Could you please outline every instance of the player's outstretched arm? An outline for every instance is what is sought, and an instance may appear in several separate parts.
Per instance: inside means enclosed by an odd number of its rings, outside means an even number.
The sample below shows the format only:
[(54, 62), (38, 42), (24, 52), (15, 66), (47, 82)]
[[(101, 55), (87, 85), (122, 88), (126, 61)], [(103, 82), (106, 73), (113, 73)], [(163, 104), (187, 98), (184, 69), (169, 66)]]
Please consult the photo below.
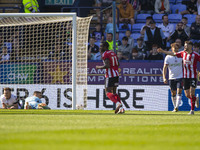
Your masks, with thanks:
[(166, 51), (161, 48), (159, 48), (158, 47), (157, 52), (162, 53), (173, 56), (176, 56), (176, 54), (170, 51)]
[(106, 59), (104, 62), (104, 66), (96, 66), (96, 69), (103, 69), (110, 68), (110, 63), (109, 59)]

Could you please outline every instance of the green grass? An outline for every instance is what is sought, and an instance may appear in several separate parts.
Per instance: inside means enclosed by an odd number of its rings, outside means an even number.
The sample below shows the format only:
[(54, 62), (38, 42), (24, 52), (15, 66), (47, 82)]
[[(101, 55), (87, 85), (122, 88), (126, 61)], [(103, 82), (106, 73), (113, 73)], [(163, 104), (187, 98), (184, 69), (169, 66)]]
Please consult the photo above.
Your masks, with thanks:
[(180, 112), (176, 113), (168, 112), (130, 111), (126, 111), (126, 114), (118, 115), (113, 114), (113, 111), (88, 111), (78, 110), (74, 111), (62, 110), (0, 110), (0, 150), (35, 150), (39, 149), (46, 150), (93, 150), (116, 150), (120, 149), (127, 150), (200, 150), (200, 112), (196, 112), (194, 116), (187, 115), (188, 112)]

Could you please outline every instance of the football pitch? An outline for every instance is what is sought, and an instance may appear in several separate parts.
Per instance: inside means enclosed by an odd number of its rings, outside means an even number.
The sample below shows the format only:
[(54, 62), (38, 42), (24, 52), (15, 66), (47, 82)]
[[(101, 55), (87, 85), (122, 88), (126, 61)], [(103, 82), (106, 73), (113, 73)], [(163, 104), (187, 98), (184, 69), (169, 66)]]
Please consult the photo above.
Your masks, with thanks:
[(124, 114), (116, 115), (111, 111), (100, 111), (78, 110), (73, 111), (71, 110), (0, 110), (0, 150), (35, 150), (39, 149), (44, 150), (64, 150), (62, 149), (76, 150), (134, 150), (200, 150), (200, 112), (196, 112), (194, 116), (187, 115), (188, 112), (177, 112), (177, 113), (158, 111), (159, 112), (143, 111), (128, 111)]

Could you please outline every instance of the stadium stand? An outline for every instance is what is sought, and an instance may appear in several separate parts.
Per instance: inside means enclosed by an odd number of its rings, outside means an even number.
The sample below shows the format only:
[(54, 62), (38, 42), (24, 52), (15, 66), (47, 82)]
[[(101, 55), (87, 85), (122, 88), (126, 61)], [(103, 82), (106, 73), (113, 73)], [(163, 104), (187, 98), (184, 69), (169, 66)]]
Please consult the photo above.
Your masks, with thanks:
[(182, 17), (182, 15), (178, 14), (169, 14), (168, 16), (169, 22), (173, 23), (177, 23), (181, 21)]
[(162, 16), (165, 14), (153, 14), (153, 16), (152, 16), (154, 21), (157, 23), (162, 23)]
[(0, 0), (0, 13), (16, 13), (20, 12), (20, 10), (22, 6), (22, 0), (8, 0), (10, 1), (6, 0)]
[(150, 14), (138, 14), (136, 19), (136, 23), (146, 23), (146, 17), (151, 16)]
[(181, 12), (185, 10), (186, 10), (186, 5), (182, 4), (175, 4), (177, 5), (173, 5), (171, 9), (173, 14)]
[(134, 46), (137, 42), (137, 39), (142, 36), (141, 35), (140, 33), (134, 33), (132, 34), (131, 35), (131, 36), (134, 40)]
[(195, 22), (196, 15), (192, 14), (187, 14), (183, 16), (188, 18), (188, 24), (193, 24), (191, 23)]
[(182, 0), (176, 0), (176, 4), (178, 4), (182, 3)]
[(119, 40), (122, 41), (122, 39), (125, 35), (125, 32), (120, 32), (119, 35)]
[(131, 24), (127, 24), (121, 23), (119, 25), (119, 32), (125, 32), (127, 30), (131, 30)]
[(176, 0), (169, 0), (169, 1), (171, 4), (175, 4), (176, 2)]
[(143, 23), (136, 23), (138, 24), (133, 24), (132, 29), (132, 33), (140, 33), (141, 29), (145, 24)]

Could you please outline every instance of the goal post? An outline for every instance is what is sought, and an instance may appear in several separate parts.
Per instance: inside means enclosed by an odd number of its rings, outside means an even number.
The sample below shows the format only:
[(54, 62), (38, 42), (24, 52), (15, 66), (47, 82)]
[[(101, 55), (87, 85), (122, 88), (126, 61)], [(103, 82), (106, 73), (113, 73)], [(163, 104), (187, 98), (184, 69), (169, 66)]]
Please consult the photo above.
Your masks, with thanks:
[[(1, 40), (0, 44), (1, 54), (1, 63), (0, 68), (3, 73), (1, 75), (1, 82), (2, 88), (6, 86), (13, 88), (19, 99), (24, 100), (27, 96), (31, 96), (34, 90), (42, 91), (44, 100), (48, 101), (51, 107), (55, 107), (54, 104), (58, 109), (69, 108), (76, 109), (76, 105), (86, 105), (87, 95), (87, 52), (89, 28), (91, 17), (80, 18), (76, 16), (76, 13), (4, 13), (0, 15), (0, 30)], [(28, 95), (25, 92), (25, 96), (21, 96), (18, 90), (20, 89), (25, 89), (28, 91)]]

